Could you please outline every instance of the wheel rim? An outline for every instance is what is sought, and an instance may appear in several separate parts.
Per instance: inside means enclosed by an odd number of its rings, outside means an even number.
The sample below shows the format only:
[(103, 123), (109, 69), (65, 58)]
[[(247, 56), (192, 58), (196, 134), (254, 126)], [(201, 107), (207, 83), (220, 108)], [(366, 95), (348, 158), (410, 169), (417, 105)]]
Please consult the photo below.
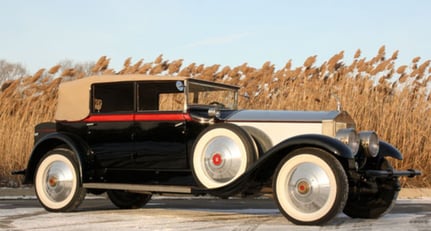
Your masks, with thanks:
[(205, 146), (203, 154), (204, 161), (203, 162), (203, 168), (207, 177), (221, 183), (224, 183), (229, 181), (237, 175), (241, 168), (243, 164), (241, 150), (238, 144), (233, 140), (227, 137), (220, 136), (214, 138)]
[(59, 155), (51, 155), (44, 160), (39, 167), (36, 176), (36, 183), (35, 185), (38, 197), (43, 204), (51, 209), (58, 209), (62, 208), (68, 204), (72, 199), (74, 195), (77, 188), (77, 177), (73, 165), (66, 157)]
[(283, 165), (279, 172), (277, 180), (277, 194), (280, 204), (289, 216), (302, 221), (311, 221), (316, 220), (324, 216), (333, 206), (336, 196), (337, 186), (335, 176), (327, 163), (313, 155), (305, 154), (293, 157)]
[(301, 211), (305, 213), (310, 213), (315, 212), (321, 208), (327, 202), (329, 195), (330, 189), (328, 176), (325, 173), (320, 167), (314, 164), (309, 163), (299, 164), (291, 173), (286, 186), (286, 190), (289, 194), (289, 197), (292, 203)]

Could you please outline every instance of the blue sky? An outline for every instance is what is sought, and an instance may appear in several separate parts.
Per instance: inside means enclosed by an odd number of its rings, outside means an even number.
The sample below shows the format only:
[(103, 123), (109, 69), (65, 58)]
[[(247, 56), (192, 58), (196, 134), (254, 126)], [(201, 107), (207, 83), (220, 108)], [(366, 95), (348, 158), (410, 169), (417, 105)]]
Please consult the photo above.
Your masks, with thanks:
[(247, 62), (250, 66), (259, 67), (266, 61), (270, 61), (280, 68), (291, 58), (294, 66), (302, 65), (305, 59), (312, 55), (317, 55), (317, 64), (321, 63), (340, 51), (345, 50), (345, 62), (349, 63), (358, 47), (362, 50), (362, 57), (374, 57), (381, 45), (386, 45), (387, 57), (399, 49), (397, 65), (409, 64), (412, 58), (421, 55), (423, 61), (431, 58), (431, 1), (423, 0), (325, 0), (280, 1), (226, 0), (83, 0), (66, 1), (62, 0), (26, 0), (2, 0), (0, 6), (0, 58), (12, 62), (19, 62), (33, 72), (43, 67), (48, 68), (66, 59), (78, 62), (96, 61), (100, 56), (105, 55), (111, 59), (111, 67), (119, 70), (126, 58), (131, 57), (133, 63), (142, 58), (147, 62), (152, 61), (161, 53), (168, 60), (184, 59), (185, 64), (194, 62), (207, 65), (218, 64), (236, 66)]

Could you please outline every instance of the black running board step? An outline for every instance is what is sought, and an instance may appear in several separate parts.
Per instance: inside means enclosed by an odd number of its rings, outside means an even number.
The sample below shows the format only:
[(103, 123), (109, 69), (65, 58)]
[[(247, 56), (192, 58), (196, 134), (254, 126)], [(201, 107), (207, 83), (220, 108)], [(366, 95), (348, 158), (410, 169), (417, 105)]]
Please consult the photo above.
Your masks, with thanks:
[(142, 185), (132, 184), (110, 183), (84, 183), (83, 186), (84, 188), (95, 189), (118, 190), (123, 190), (140, 193), (172, 193), (191, 194), (192, 192), (192, 187), (185, 186), (165, 185)]

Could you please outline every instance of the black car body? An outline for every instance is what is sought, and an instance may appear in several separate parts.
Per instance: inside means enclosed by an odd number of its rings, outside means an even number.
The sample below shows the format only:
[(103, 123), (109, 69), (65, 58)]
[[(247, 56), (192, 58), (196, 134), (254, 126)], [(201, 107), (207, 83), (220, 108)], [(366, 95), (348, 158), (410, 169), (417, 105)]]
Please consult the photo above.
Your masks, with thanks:
[(376, 218), (389, 211), (396, 199), (400, 188), (398, 177), (420, 175), (416, 170), (397, 171), (392, 168), (386, 158), (402, 159), (401, 153), (391, 145), (379, 139), (373, 131), (356, 132), (354, 120), (344, 111), (271, 111), (238, 109), (238, 87), (190, 78), (135, 75), (118, 76), (94, 76), (63, 83), (60, 87), (55, 122), (40, 123), (35, 129), (35, 145), (25, 172), (25, 183), (34, 184), (38, 198), (48, 211), (70, 211), (78, 206), (87, 193), (107, 193), (113, 203), (121, 208), (133, 208), (143, 206), (154, 193), (168, 193), (209, 194), (225, 198), (234, 195), (257, 195), (264, 189), (271, 188), (281, 212), (291, 221), (297, 224), (323, 224), (342, 211), (351, 217)]

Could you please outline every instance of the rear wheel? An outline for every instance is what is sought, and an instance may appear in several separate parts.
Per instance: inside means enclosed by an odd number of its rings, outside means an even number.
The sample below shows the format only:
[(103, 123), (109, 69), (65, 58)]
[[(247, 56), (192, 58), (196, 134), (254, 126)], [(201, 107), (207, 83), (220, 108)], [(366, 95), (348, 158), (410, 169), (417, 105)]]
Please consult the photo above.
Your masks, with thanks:
[(134, 209), (141, 208), (151, 199), (152, 195), (150, 194), (143, 194), (131, 193), (126, 191), (118, 190), (108, 190), (107, 194), (112, 203), (116, 206), (121, 209)]
[[(399, 180), (397, 177), (390, 178), (376, 179), (378, 191), (375, 195), (355, 195), (349, 196), (348, 200), (343, 212), (347, 215), (353, 218), (378, 218), (389, 212), (395, 204), (398, 194), (400, 185)], [(383, 158), (380, 164), (380, 170), (392, 170), (393, 168), (387, 160)]]
[(241, 128), (232, 124), (218, 124), (208, 128), (198, 137), (193, 149), (192, 166), (193, 172), (197, 182), (206, 188), (216, 188), (224, 186), (230, 183), (243, 174), (256, 159), (256, 148), (253, 140), (250, 135)]
[(273, 183), (273, 190), (274, 198), (282, 214), (290, 221), (296, 224), (303, 225), (320, 225), (330, 220), (338, 214), (343, 208), (347, 199), (348, 191), (348, 183), (346, 174), (341, 164), (334, 156), (327, 152), (320, 149), (312, 148), (303, 148), (294, 151), (284, 158), (280, 163), (275, 173)]
[(73, 210), (79, 206), (85, 197), (87, 191), (82, 187), (82, 183), (80, 178), (78, 162), (73, 151), (63, 148), (57, 148), (50, 151), (41, 159), (36, 169), (34, 182), (36, 194), (40, 202), (48, 211), (61, 212), (69, 211)]

